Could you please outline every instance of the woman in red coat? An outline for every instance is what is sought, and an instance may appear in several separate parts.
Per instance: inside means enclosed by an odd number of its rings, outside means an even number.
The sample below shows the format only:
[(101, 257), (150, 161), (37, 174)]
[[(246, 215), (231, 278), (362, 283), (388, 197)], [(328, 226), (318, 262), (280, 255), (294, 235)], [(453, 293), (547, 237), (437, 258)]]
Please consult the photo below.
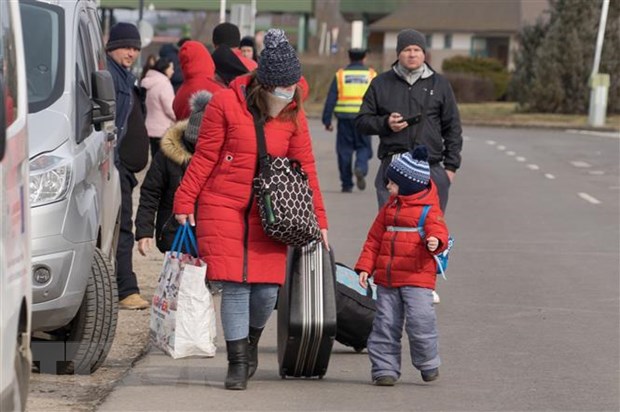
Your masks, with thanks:
[[(229, 364), (225, 385), (226, 389), (245, 389), (257, 366), (257, 346), (259, 337), (275, 305), (278, 289), (285, 279), (286, 245), (268, 238), (263, 231), (252, 187), (257, 161), (257, 146), (254, 122), (247, 105), (255, 106), (266, 120), (264, 131), (267, 149), (270, 155), (291, 157), (300, 161), (312, 188), (315, 211), (324, 242), (327, 247), (327, 220), (318, 180), (307, 121), (301, 105), (301, 92), (296, 85), (301, 77), (301, 66), (294, 50), (281, 30), (271, 29), (265, 37), (265, 49), (260, 57), (257, 72), (233, 79), (229, 89), (218, 92), (209, 103), (202, 122), (195, 153), (175, 196), (174, 212), (179, 223), (196, 224), (200, 254), (208, 265), (207, 273), (209, 281), (221, 281), (223, 286), (221, 312)], [(199, 214), (193, 218), (196, 205)]]

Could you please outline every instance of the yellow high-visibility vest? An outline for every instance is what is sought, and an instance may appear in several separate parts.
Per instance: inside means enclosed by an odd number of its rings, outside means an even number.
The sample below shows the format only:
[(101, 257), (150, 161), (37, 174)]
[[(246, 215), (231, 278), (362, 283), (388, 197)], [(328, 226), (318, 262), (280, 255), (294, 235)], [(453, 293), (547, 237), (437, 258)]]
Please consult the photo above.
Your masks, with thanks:
[(338, 97), (334, 111), (337, 113), (350, 113), (354, 114), (358, 112), (361, 106), (364, 95), (372, 80), (378, 74), (371, 68), (366, 69), (340, 69), (336, 74)]

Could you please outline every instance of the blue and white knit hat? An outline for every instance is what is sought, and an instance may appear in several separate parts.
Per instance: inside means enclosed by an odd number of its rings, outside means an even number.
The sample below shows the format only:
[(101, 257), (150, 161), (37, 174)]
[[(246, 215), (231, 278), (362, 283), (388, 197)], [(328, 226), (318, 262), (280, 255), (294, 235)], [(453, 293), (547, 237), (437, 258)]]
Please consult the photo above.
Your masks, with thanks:
[(412, 152), (404, 154), (398, 158), (392, 161), (387, 170), (387, 177), (399, 186), (399, 194), (407, 196), (422, 191), (428, 187), (430, 180), (430, 167), (428, 161), (428, 152), (426, 146), (416, 146)]

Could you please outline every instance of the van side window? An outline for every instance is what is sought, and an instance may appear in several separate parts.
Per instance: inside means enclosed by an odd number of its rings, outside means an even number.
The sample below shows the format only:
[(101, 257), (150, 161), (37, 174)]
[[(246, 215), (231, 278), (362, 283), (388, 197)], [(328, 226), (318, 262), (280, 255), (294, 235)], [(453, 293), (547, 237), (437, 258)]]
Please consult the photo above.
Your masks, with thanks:
[(1, 76), (3, 80), (3, 88), (2, 92), (4, 96), (5, 126), (7, 127), (12, 124), (19, 115), (18, 110), (17, 78), (13, 75), (17, 72), (16, 65), (15, 45), (13, 35), (11, 31), (12, 23), (10, 14), (7, 2), (2, 1), (0, 4), (0, 64)]
[(96, 59), (96, 70), (106, 70), (106, 56), (105, 49), (103, 43), (103, 37), (101, 28), (101, 24), (98, 16), (95, 10), (89, 8), (87, 12), (88, 12), (88, 27), (90, 34), (90, 38), (92, 42), (92, 49)]
[(76, 138), (78, 144), (86, 139), (92, 132), (91, 74), (93, 70), (94, 61), (91, 50), (91, 46), (84, 12), (80, 17), (80, 22), (78, 26), (77, 46), (76, 67), (76, 97), (75, 101), (76, 107)]

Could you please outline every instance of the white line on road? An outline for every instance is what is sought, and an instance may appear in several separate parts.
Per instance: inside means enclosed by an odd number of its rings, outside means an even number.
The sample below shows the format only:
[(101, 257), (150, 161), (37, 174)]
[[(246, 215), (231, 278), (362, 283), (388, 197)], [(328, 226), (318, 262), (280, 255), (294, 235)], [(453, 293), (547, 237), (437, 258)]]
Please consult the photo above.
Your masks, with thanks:
[(490, 145), (495, 145), (496, 143), (495, 141), (491, 140), (487, 140), (486, 143)]
[(595, 136), (608, 137), (620, 139), (620, 133), (618, 132), (603, 132), (595, 131), (583, 130), (569, 129), (565, 132), (576, 134), (589, 135)]
[(463, 138), (464, 141), (471, 141), (471, 137), (467, 136), (464, 135)]
[(588, 168), (592, 166), (588, 163), (587, 162), (578, 160), (579, 161), (573, 161), (569, 162), (575, 167), (580, 168)]
[(528, 164), (527, 167), (532, 170), (538, 170), (540, 169), (538, 165), (534, 164)]
[(587, 174), (593, 175), (600, 176), (605, 174), (605, 172), (601, 170), (592, 170), (587, 172), (589, 173)]
[(525, 162), (527, 159), (525, 157), (519, 156), (515, 158), (518, 162)]
[(546, 178), (551, 180), (555, 179), (555, 176), (553, 174), (547, 173), (545, 175)]
[(595, 204), (600, 204), (601, 202), (599, 200), (588, 194), (583, 192), (579, 192), (581, 193), (578, 193), (578, 196), (583, 199), (590, 203)]
[(503, 145), (498, 145), (497, 148), (498, 150), (502, 151), (506, 149), (507, 148)]
[(513, 151), (506, 151), (506, 153), (505, 151), (506, 155), (510, 156), (514, 156), (516, 153)]

